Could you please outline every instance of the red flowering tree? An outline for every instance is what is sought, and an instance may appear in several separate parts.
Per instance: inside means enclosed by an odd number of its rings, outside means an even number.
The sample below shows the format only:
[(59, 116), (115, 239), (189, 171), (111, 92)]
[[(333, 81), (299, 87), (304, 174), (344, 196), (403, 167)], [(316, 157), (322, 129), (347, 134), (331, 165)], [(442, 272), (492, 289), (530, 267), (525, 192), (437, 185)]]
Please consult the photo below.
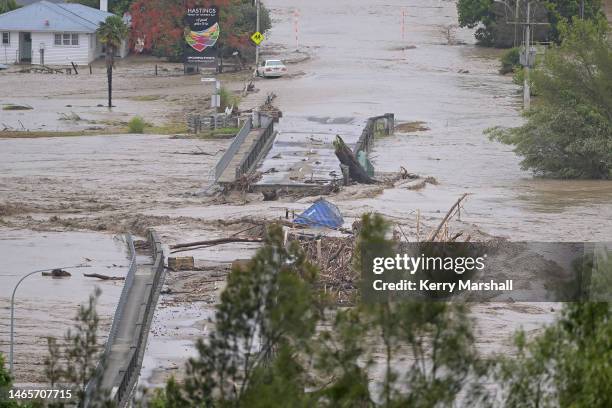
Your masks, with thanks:
[[(181, 60), (184, 50), (184, 43), (183, 34), (186, 9), (193, 7), (206, 7), (214, 5), (218, 6), (220, 10), (220, 19), (221, 35), (218, 43), (222, 53), (227, 55), (238, 49), (245, 58), (252, 54), (254, 48), (250, 42), (250, 35), (255, 31), (256, 23), (256, 10), (251, 0), (180, 0), (135, 0), (130, 7), (130, 13), (132, 17), (131, 40), (132, 47), (139, 43), (143, 46), (143, 52), (148, 52), (174, 60)], [(260, 21), (262, 31), (269, 29), (271, 24), (268, 11), (262, 5)]]

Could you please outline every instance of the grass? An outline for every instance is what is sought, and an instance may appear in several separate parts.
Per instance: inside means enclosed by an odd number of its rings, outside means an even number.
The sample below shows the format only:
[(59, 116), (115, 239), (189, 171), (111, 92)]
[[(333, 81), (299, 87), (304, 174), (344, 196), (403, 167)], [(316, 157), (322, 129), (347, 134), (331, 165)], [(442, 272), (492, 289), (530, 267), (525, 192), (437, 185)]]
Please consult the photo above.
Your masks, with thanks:
[(162, 96), (160, 95), (140, 95), (138, 96), (137, 96), (129, 98), (130, 100), (137, 101), (156, 101), (162, 98)]
[(223, 110), (228, 107), (232, 107), (237, 110), (241, 99), (241, 98), (230, 90), (224, 87), (222, 87), (219, 92), (221, 101), (220, 102), (221, 106), (219, 107)]
[(157, 134), (162, 135), (179, 134), (188, 133), (188, 129), (186, 123), (168, 123), (161, 126), (150, 125), (146, 127), (146, 133)]
[[(109, 124), (114, 126), (108, 129), (98, 130), (64, 131), (0, 131), (0, 139), (19, 138), (40, 138), (63, 137), (95, 136), (102, 135), (132, 134), (133, 133), (140, 134), (142, 133), (160, 135), (169, 135), (186, 134), (189, 132), (186, 123), (172, 122), (161, 125), (153, 125), (146, 122), (139, 117), (135, 117), (129, 123), (121, 122), (109, 122)], [(241, 129), (235, 128), (223, 128), (187, 137), (191, 138), (208, 139), (231, 138)], [(144, 124), (144, 128), (140, 131), (141, 120)], [(103, 123), (102, 121), (97, 123)]]
[(63, 137), (95, 136), (110, 134), (116, 134), (119, 132), (107, 130), (98, 131), (5, 131), (0, 132), (0, 139), (21, 138), (40, 138)]

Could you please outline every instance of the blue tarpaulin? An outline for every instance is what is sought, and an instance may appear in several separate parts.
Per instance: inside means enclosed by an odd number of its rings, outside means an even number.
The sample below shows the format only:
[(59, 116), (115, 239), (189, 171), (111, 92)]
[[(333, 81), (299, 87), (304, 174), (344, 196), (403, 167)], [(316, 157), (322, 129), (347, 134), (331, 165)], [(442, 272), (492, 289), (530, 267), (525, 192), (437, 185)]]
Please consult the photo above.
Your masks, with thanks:
[(343, 225), (344, 221), (338, 207), (322, 198), (318, 200), (310, 207), (301, 214), (296, 217), (293, 222), (297, 224), (312, 226), (319, 226), (333, 228), (339, 228)]

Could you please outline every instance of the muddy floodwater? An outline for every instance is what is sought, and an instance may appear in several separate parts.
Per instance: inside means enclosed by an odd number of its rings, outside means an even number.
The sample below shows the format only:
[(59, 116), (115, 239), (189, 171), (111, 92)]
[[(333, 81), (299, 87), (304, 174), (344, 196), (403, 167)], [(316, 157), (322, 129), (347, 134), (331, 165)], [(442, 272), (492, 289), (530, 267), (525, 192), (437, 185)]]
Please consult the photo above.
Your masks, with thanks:
[[(272, 57), (296, 49), (292, 12), (299, 8), (299, 48), (310, 59), (289, 66), (290, 76), (278, 79), (256, 79), (258, 91), (241, 101), (241, 107), (253, 106), (253, 100), (273, 91), (278, 97), (274, 102), (283, 112), (277, 139), (260, 170), (277, 169), (262, 179), (271, 183), (311, 174), (329, 172), (337, 167), (330, 144), (337, 133), (353, 144), (368, 117), (393, 112), (398, 123), (420, 121), (427, 130), (376, 139), (372, 160), (378, 171), (396, 171), (402, 166), (412, 173), (435, 177), (439, 183), (416, 191), (399, 188), (353, 186), (327, 198), (339, 207), (348, 226), (365, 212), (378, 212), (405, 226), (414, 225), (417, 209), (426, 228), (436, 225), (461, 193), (471, 193), (454, 228), (470, 228), (517, 241), (608, 241), (612, 233), (612, 181), (567, 181), (538, 179), (520, 168), (520, 161), (511, 148), (488, 140), (482, 131), (493, 126), (520, 125), (520, 88), (498, 73), (498, 52), (474, 46), (473, 30), (455, 29), (455, 45), (449, 45), (441, 29), (457, 21), (455, 2), (432, 0), (389, 2), (381, 0), (268, 0), (274, 25), (262, 47), (263, 54)], [(40, 266), (88, 262), (88, 271), (126, 273), (125, 245), (112, 237), (127, 230), (143, 237), (147, 227), (155, 227), (165, 245), (225, 237), (242, 232), (241, 218), (274, 219), (284, 216), (286, 209), (301, 211), (318, 197), (263, 202), (259, 193), (217, 200), (200, 194), (209, 186), (214, 167), (230, 141), (189, 139), (148, 135), (119, 135), (36, 139), (0, 139), (0, 252), (4, 261), (0, 279), (1, 332), (0, 351), (7, 353), (6, 322), (9, 287), (23, 274)], [(195, 355), (194, 341), (209, 332), (211, 317), (231, 261), (251, 257), (257, 244), (234, 244), (191, 251), (198, 265), (214, 263), (199, 271), (168, 272), (146, 351), (141, 384), (159, 386), (171, 375), (178, 375), (186, 357)], [(47, 333), (62, 334), (79, 303), (85, 300), (96, 282), (82, 278), (80, 269), (67, 281), (31, 277), (19, 296), (20, 312), (31, 317), (18, 326), (19, 349), (37, 344), (30, 360), (18, 354), (18, 382), (36, 381)], [(554, 320), (559, 304), (517, 303), (475, 305), (471, 311), (477, 326), (477, 347), (484, 352), (511, 352), (510, 335), (521, 326), (531, 333)], [(203, 103), (197, 77), (162, 79), (171, 91), (148, 103), (155, 105), (146, 111), (154, 118), (169, 99), (185, 100), (181, 94), (192, 92), (184, 103)], [(49, 112), (67, 104), (67, 96), (79, 93), (70, 87), (82, 82), (63, 79), (61, 85), (69, 88), (40, 103)], [(111, 315), (122, 284), (103, 283), (102, 315)], [(126, 75), (120, 101), (132, 108), (139, 86)], [(38, 103), (17, 92), (11, 100), (2, 94), (0, 102)], [(5, 118), (30, 120), (33, 128), (43, 125), (24, 111)], [(94, 108), (79, 113), (96, 120)], [(402, 6), (406, 11), (404, 37), (401, 28)], [(174, 107), (172, 117), (185, 110)], [(47, 309), (52, 322), (44, 324), (47, 313)], [(228, 84), (235, 90), (244, 84)], [(149, 89), (149, 94), (167, 93)]]
[[(295, 8), (300, 10), (299, 46), (312, 52), (313, 58), (299, 68), (305, 75), (287, 80), (268, 80), (265, 86), (276, 93), (284, 115), (279, 127), (280, 134), (262, 169), (277, 166), (273, 157), (282, 151), (292, 155), (296, 145), (301, 146), (294, 163), (302, 161), (305, 173), (316, 159), (303, 152), (322, 150), (317, 140), (329, 140), (337, 133), (354, 142), (361, 132), (359, 126), (350, 128), (347, 118), (360, 125), (370, 116), (393, 112), (398, 121), (422, 121), (431, 130), (407, 134), (400, 134), (377, 141), (372, 156), (377, 171), (396, 171), (402, 165), (411, 172), (438, 178), (439, 186), (429, 186), (418, 193), (397, 189), (388, 190), (376, 199), (354, 201), (355, 207), (402, 218), (416, 208), (433, 217), (447, 209), (464, 191), (472, 194), (462, 216), (464, 221), (477, 224), (488, 232), (515, 240), (540, 241), (602, 241), (612, 237), (612, 181), (564, 181), (536, 179), (528, 172), (521, 170), (518, 158), (510, 147), (488, 140), (482, 131), (493, 126), (511, 126), (520, 124), (521, 91), (508, 76), (498, 75), (499, 53), (474, 46), (473, 30), (456, 29), (455, 40), (461, 45), (449, 45), (441, 29), (458, 21), (454, 1), (406, 1), (391, 3), (383, 0), (367, 1), (270, 1), (269, 3), (277, 20), (269, 36), (269, 42), (279, 43), (288, 48), (295, 48), (292, 15)], [(401, 16), (402, 7), (406, 12), (404, 36), (402, 39)], [(312, 118), (326, 118), (325, 124)], [(275, 180), (283, 177), (278, 174), (272, 174)], [(305, 141), (311, 135), (315, 143)]]
[(10, 299), (13, 289), (21, 277), (32, 271), (50, 268), (80, 266), (66, 269), (72, 276), (61, 278), (45, 277), (38, 273), (27, 278), (20, 284), (15, 297), (15, 335), (14, 352), (15, 376), (20, 384), (44, 381), (43, 360), (46, 353), (46, 337), (51, 336), (60, 339), (72, 325), (79, 304), (86, 303), (89, 295), (94, 293), (96, 287), (102, 291), (97, 310), (100, 316), (101, 338), (106, 338), (114, 310), (122, 288), (122, 282), (105, 281), (84, 277), (83, 273), (95, 273), (111, 276), (125, 276), (128, 269), (127, 247), (122, 238), (111, 235), (88, 232), (48, 232), (37, 234), (31, 231), (0, 229), (0, 252), (2, 256), (2, 266), (0, 270), (0, 352), (8, 358), (10, 326)]

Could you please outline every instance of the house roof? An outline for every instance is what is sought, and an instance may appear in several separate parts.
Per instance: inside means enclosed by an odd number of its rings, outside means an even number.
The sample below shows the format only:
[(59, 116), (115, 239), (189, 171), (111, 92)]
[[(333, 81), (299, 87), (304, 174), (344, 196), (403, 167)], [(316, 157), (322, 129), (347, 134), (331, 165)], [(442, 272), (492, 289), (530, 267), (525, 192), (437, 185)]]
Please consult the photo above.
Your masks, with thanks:
[(42, 32), (75, 32), (94, 33), (102, 22), (109, 16), (114, 14), (79, 4), (75, 3), (54, 3), (44, 0), (0, 15), (0, 31), (19, 31)]
[[(16, 0), (17, 5), (22, 6), (26, 6), (40, 1), (42, 0)], [(64, 0), (45, 0), (53, 3), (64, 3)]]

